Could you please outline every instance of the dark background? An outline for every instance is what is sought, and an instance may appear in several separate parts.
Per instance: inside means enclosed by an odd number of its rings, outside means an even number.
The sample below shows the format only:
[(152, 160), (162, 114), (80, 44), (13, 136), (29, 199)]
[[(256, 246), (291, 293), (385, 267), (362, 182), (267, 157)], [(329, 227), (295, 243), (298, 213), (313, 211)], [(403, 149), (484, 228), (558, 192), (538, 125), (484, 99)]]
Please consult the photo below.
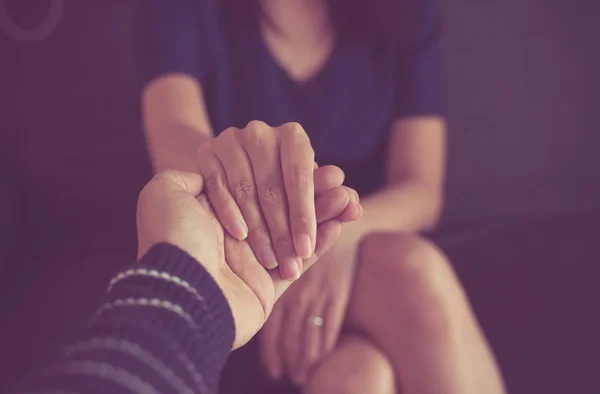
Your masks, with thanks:
[[(444, 18), (444, 75), (450, 126), (448, 196), (442, 230), (511, 222), (523, 226), (546, 217), (586, 217), (587, 252), (563, 253), (564, 264), (544, 272), (543, 255), (531, 255), (517, 262), (514, 254), (471, 262), (477, 267), (463, 277), (490, 339), (497, 349), (512, 393), (558, 392), (597, 393), (600, 389), (584, 378), (598, 363), (566, 349), (585, 330), (577, 319), (564, 325), (572, 329), (527, 349), (546, 328), (543, 324), (502, 329), (507, 322), (527, 318), (531, 311), (505, 311), (500, 323), (490, 317), (495, 300), (486, 303), (477, 298), (477, 289), (496, 288), (498, 297), (514, 298), (514, 305), (528, 303), (514, 294), (535, 285), (537, 274), (575, 279), (569, 284), (589, 283), (590, 276), (577, 279), (584, 272), (578, 264), (598, 265), (598, 252), (590, 246), (598, 233), (593, 218), (600, 210), (598, 107), (600, 94), (600, 44), (599, 3), (593, 0), (566, 1), (560, 0), (447, 0), (442, 2)], [(87, 316), (115, 268), (135, 258), (135, 203), (139, 190), (151, 175), (138, 120), (138, 94), (130, 51), (128, 2), (115, 0), (89, 1), (68, 1), (62, 22), (50, 37), (41, 43), (18, 43), (0, 31), (0, 157), (2, 180), (0, 187), (0, 285), (2, 330), (6, 333), (0, 344), (0, 374), (6, 384), (14, 381), (33, 360), (40, 361), (74, 322)], [(7, 7), (14, 20), (24, 27), (36, 25), (43, 19), (48, 0), (7, 0)], [(540, 289), (538, 302), (546, 298), (549, 316), (558, 293), (573, 293), (570, 289), (559, 286)], [(557, 235), (535, 245), (542, 250), (547, 242), (561, 243), (561, 236)], [(598, 342), (590, 341), (586, 347), (589, 354), (598, 354)], [(497, 272), (500, 264), (515, 266), (510, 275)], [(498, 234), (515, 236), (515, 227)], [(453, 261), (460, 266), (460, 252)], [(464, 252), (464, 259), (478, 260)], [(581, 313), (597, 314), (591, 308)]]

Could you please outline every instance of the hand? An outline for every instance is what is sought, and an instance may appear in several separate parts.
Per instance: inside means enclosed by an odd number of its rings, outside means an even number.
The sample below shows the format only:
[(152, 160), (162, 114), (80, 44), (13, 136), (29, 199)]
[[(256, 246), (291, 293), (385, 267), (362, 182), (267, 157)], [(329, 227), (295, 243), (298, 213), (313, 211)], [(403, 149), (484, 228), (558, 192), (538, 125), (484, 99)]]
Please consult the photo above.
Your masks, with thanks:
[[(275, 302), (293, 281), (283, 279), (277, 272), (267, 272), (256, 259), (247, 242), (237, 240), (225, 234), (221, 225), (215, 216), (206, 197), (202, 194), (204, 183), (201, 175), (176, 172), (158, 173), (141, 192), (138, 203), (137, 221), (139, 246), (138, 257), (142, 256), (156, 243), (167, 242), (177, 246), (191, 255), (208, 271), (218, 284), (230, 304), (236, 327), (234, 349), (244, 344), (257, 332), (267, 319)], [(332, 178), (339, 178), (340, 170), (335, 167), (325, 167), (315, 171), (315, 188), (317, 195), (315, 203), (318, 226), (315, 253), (302, 264), (306, 270), (336, 241), (341, 231), (341, 221), (352, 221), (359, 218), (361, 209), (351, 190), (343, 187), (328, 188)]]
[(321, 258), (318, 265), (304, 275), (289, 290), (278, 303), (269, 319), (260, 333), (260, 348), (261, 358), (270, 377), (277, 381), (285, 372), (292, 382), (300, 386), (304, 384), (311, 369), (318, 361), (335, 347), (345, 318), (348, 303), (352, 288), (356, 262), (356, 248), (357, 242), (351, 234), (347, 238), (345, 233), (326, 255)]
[(315, 248), (317, 224), (315, 217), (313, 168), (314, 162), (314, 153), (307, 135), (298, 123), (287, 123), (278, 127), (271, 127), (262, 122), (252, 121), (243, 129), (231, 128), (224, 131), (217, 137), (203, 144), (199, 149), (200, 171), (206, 182), (206, 194), (219, 220), (230, 235), (239, 240), (248, 239), (249, 244), (260, 262), (265, 268), (272, 269), (279, 265), (282, 278), (296, 279), (302, 271), (302, 260), (312, 256)]

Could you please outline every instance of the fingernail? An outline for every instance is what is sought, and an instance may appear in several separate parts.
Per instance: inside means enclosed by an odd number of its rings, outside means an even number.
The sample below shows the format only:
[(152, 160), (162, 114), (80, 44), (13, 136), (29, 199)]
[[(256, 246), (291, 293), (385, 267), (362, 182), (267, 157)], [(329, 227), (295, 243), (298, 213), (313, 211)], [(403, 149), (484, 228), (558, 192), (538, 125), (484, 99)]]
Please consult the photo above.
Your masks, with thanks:
[(284, 272), (284, 277), (288, 279), (297, 280), (300, 276), (299, 263), (296, 258), (292, 257), (286, 259), (283, 268)]
[(265, 244), (262, 248), (259, 254), (259, 258), (264, 267), (268, 269), (273, 269), (278, 266), (278, 262), (274, 252), (270, 244)]
[(234, 230), (236, 233), (235, 237), (240, 240), (244, 240), (247, 238), (248, 234), (248, 228), (244, 220), (242, 219), (238, 219), (234, 227)]
[(295, 237), (294, 244), (296, 252), (300, 258), (307, 259), (311, 257), (313, 253), (312, 240), (308, 234), (304, 233), (299, 235)]

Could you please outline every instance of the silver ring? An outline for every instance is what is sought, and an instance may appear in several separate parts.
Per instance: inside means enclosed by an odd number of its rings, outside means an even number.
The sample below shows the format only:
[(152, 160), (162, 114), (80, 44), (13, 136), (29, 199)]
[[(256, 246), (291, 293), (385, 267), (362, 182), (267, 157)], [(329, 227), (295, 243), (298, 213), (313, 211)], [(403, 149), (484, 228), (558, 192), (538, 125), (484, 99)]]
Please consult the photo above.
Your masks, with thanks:
[(309, 323), (318, 327), (319, 327), (323, 326), (324, 322), (323, 318), (318, 316), (313, 317), (309, 318)]

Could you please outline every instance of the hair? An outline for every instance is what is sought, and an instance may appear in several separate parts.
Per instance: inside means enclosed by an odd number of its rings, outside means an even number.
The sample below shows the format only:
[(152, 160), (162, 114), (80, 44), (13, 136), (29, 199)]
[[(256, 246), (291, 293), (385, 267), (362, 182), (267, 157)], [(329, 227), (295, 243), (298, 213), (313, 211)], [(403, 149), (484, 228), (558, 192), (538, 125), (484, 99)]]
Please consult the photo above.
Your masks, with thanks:
[[(334, 25), (339, 35), (357, 40), (364, 40), (376, 44), (391, 40), (399, 40), (408, 47), (414, 46), (420, 36), (419, 28), (423, 21), (423, 7), (419, 6), (424, 0), (323, 0), (329, 2)], [(264, 16), (259, 0), (219, 0), (225, 3), (224, 8), (227, 23), (235, 23), (239, 24), (252, 23)]]

